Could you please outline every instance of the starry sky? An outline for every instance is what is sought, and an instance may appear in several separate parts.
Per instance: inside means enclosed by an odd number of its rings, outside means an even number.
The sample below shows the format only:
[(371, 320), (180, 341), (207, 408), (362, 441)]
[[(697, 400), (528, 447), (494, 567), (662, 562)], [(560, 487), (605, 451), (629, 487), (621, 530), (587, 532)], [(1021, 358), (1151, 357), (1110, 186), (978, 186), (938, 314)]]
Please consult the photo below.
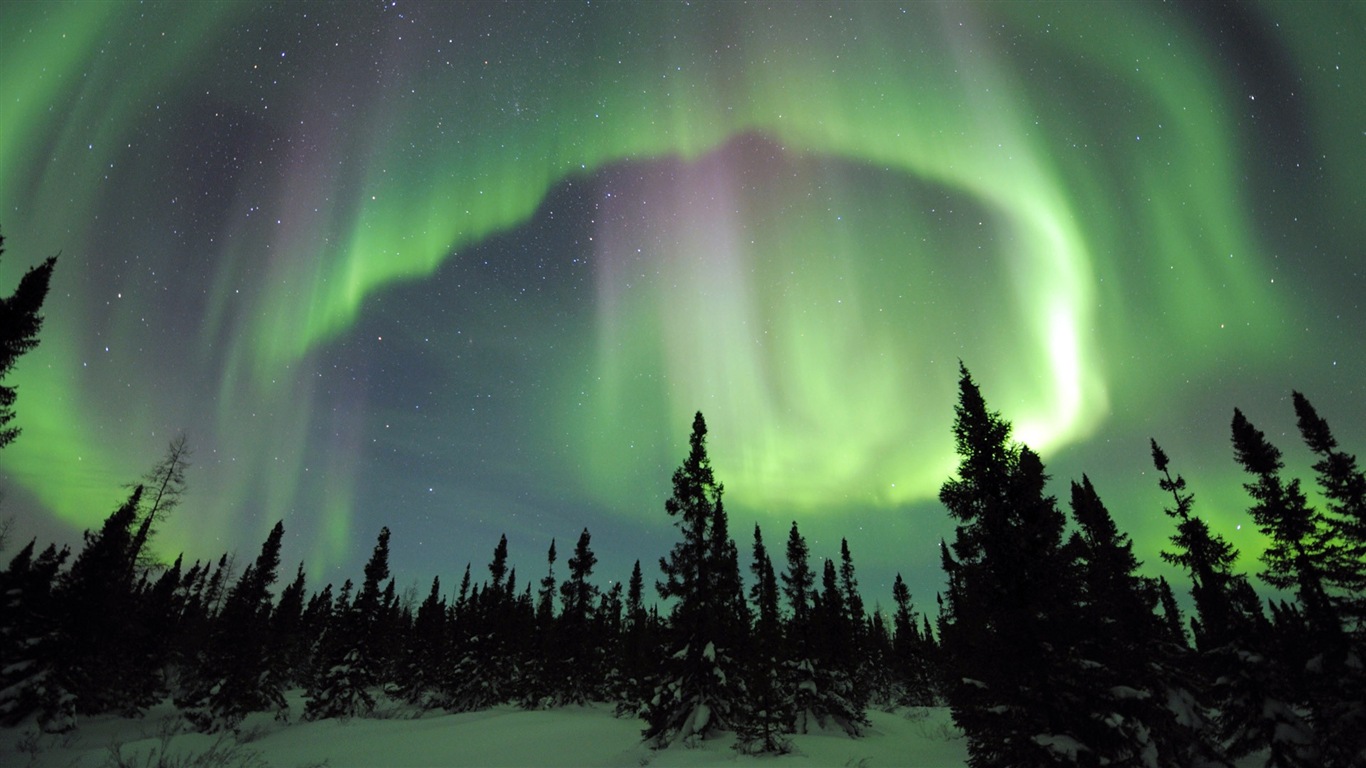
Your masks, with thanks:
[(276, 519), (286, 521), (285, 564), (305, 560), (312, 586), (358, 576), (381, 525), (392, 528), (392, 566), (402, 585), (439, 575), (452, 586), (468, 561), (479, 579), (501, 532), (523, 582), (543, 575), (548, 544), (592, 532), (600, 582), (625, 578), (637, 557), (650, 577), (676, 535), (662, 506), (699, 408), (741, 550), (757, 521), (773, 548), (798, 520), (817, 558), (834, 557), (847, 536), (866, 593), (886, 605), (898, 570), (926, 608), (942, 584), (936, 543), (952, 529), (935, 495), (955, 466), (950, 429), (959, 359), (1050, 468), (1056, 495), (1086, 471), (1154, 574), (1170, 529), (1147, 449), (1155, 436), (1196, 493), (1196, 509), (1240, 549), (1250, 573), (1260, 548), (1228, 437), (1233, 406), (1240, 406), (1302, 472), (1310, 461), (1295, 432), (1290, 390), (1305, 391), (1348, 451), (1365, 452), (1366, 6), (1352, 3), (398, 3), (7, 3), (0, 7), (0, 225), (7, 240), (0, 291), (10, 291), (24, 268), (60, 250), (40, 346), (15, 368), (21, 438), (0, 454), (0, 513), (16, 516), (16, 537), (80, 541), (183, 431), (194, 451), (186, 499), (157, 541), (164, 556), (253, 555)]

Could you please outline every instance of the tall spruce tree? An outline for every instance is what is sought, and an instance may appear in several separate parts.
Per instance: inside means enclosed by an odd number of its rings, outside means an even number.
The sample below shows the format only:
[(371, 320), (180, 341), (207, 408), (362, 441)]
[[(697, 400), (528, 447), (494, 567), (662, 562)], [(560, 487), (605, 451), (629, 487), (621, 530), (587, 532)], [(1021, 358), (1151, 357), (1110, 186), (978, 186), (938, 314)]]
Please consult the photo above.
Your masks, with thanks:
[(1354, 455), (1341, 450), (1326, 420), (1321, 417), (1304, 395), (1297, 391), (1292, 394), (1301, 438), (1318, 459), (1313, 466), (1326, 506), (1324, 515), (1327, 527), (1323, 579), (1334, 591), (1335, 606), (1348, 628), (1350, 639), (1339, 659), (1330, 657), (1323, 666), (1322, 687), (1314, 694), (1317, 701), (1316, 728), (1325, 764), (1352, 765), (1366, 764), (1366, 746), (1361, 743), (1366, 730), (1366, 650), (1366, 474), (1359, 469)]
[(572, 556), (568, 559), (569, 576), (561, 586), (562, 612), (559, 621), (558, 671), (555, 699), (562, 704), (582, 704), (599, 696), (603, 662), (601, 644), (596, 642), (593, 634), (594, 609), (600, 590), (588, 580), (598, 559), (591, 549), (591, 537), (586, 527), (581, 533)]
[(1254, 501), (1249, 513), (1269, 542), (1261, 557), (1266, 567), (1259, 577), (1277, 589), (1293, 589), (1305, 612), (1310, 628), (1319, 646), (1340, 644), (1341, 621), (1334, 607), (1330, 604), (1324, 583), (1325, 544), (1328, 532), (1323, 516), (1308, 504), (1297, 479), (1283, 482), (1279, 472), (1284, 466), (1280, 451), (1267, 440), (1264, 433), (1253, 426), (1239, 409), (1235, 408), (1232, 423), (1232, 438), (1236, 460), (1254, 480), (1243, 485)]
[(892, 639), (892, 619), (885, 614), (880, 604), (875, 602), (872, 613), (865, 623), (865, 651), (862, 682), (869, 706), (885, 712), (899, 706), (905, 691), (903, 678), (897, 670)]
[(536, 610), (536, 616), (538, 627), (544, 634), (549, 634), (550, 627), (555, 617), (555, 606), (554, 597), (557, 590), (557, 584), (554, 572), (554, 565), (557, 558), (556, 541), (552, 538), (547, 555), (547, 575), (541, 579)]
[(729, 534), (728, 516), (719, 493), (712, 511), (708, 535), (708, 559), (712, 565), (707, 569), (710, 576), (709, 589), (715, 614), (715, 636), (718, 647), (728, 649), (736, 663), (741, 663), (744, 651), (749, 642), (750, 614), (745, 598), (738, 557), (738, 548)]
[(193, 666), (187, 693), (176, 702), (189, 721), (202, 731), (236, 730), (247, 713), (273, 708), (281, 714), (288, 709), (283, 696), (282, 670), (272, 664), (272, 636), (270, 631), (271, 601), (270, 587), (277, 579), (281, 544), (284, 531), (282, 520), (272, 528), (255, 562), (247, 567), (230, 592), (206, 649)]
[(1114, 765), (1201, 766), (1217, 756), (1217, 749), (1204, 735), (1201, 719), (1190, 716), (1195, 698), (1194, 684), (1184, 672), (1187, 648), (1156, 613), (1161, 594), (1157, 580), (1141, 576), (1130, 538), (1119, 530), (1088, 477), (1084, 475), (1081, 483), (1072, 482), (1070, 505), (1078, 530), (1070, 544), (1079, 557), (1083, 592), (1080, 617), (1083, 624), (1079, 651), (1084, 661), (1082, 675), (1097, 702), (1097, 711), (1088, 728), (1088, 741)]
[(1325, 501), (1326, 545), (1323, 579), (1335, 590), (1340, 613), (1360, 640), (1366, 639), (1366, 473), (1359, 468), (1354, 455), (1341, 450), (1326, 420), (1321, 417), (1304, 395), (1297, 391), (1292, 393), (1298, 428), (1304, 441), (1317, 458), (1313, 466), (1319, 487)]
[(867, 632), (865, 607), (860, 591), (847, 539), (841, 538), (841, 562), (839, 568), (839, 589), (851, 629), (850, 636), (850, 655), (856, 658), (862, 656)]
[(178, 557), (169, 568), (165, 568), (154, 580), (149, 573), (142, 573), (135, 588), (134, 616), (131, 620), (132, 635), (130, 639), (133, 655), (129, 660), (132, 685), (125, 693), (126, 699), (125, 709), (139, 712), (162, 701), (170, 691), (175, 671), (184, 667), (184, 659), (180, 651), (180, 616), (182, 599), (178, 593), (182, 574), (183, 557)]
[[(515, 570), (508, 567), (508, 545), (506, 535), (501, 535), (488, 568), (491, 579), (480, 587), (470, 588), (467, 597), (458, 597), (453, 620), (456, 636), (452, 658), (444, 675), (439, 702), (442, 707), (453, 712), (475, 711), (518, 699), (526, 694), (522, 674), (525, 637), (517, 637), (520, 622), (518, 600), (515, 591)], [(535, 626), (535, 608), (527, 595), (526, 626)], [(461, 596), (467, 593), (462, 581)]]
[(303, 684), (311, 650), (313, 636), (306, 621), (306, 576), (303, 562), (297, 567), (295, 579), (282, 591), (278, 602), (271, 614), (270, 623), (271, 646), (270, 651), (272, 672), (286, 689)]
[(440, 577), (434, 577), (427, 596), (418, 608), (411, 627), (403, 643), (402, 658), (398, 666), (393, 692), (397, 698), (425, 709), (432, 705), (432, 697), (440, 682), (439, 671), (448, 648), (449, 634), (447, 620), (447, 607), (440, 593)]
[(0, 577), (0, 655), (5, 661), (0, 667), (0, 725), (14, 726), (43, 706), (52, 704), (50, 693), (54, 682), (54, 665), (59, 661), (54, 641), (59, 624), (60, 609), (56, 602), (59, 574), (70, 554), (71, 550), (50, 545), (35, 558), (33, 552), (36, 541), (32, 541), (17, 553)]
[[(809, 564), (809, 548), (795, 521), (793, 521), (786, 544), (785, 554), (787, 567), (781, 576), (783, 595), (786, 599), (790, 613), (790, 623), (794, 630), (792, 642), (804, 645), (810, 641), (806, 634), (810, 628), (812, 606), (815, 596), (814, 586), (815, 578)], [(801, 647), (802, 653), (808, 652), (806, 648)]]
[[(1366, 763), (1366, 685), (1359, 649), (1352, 648), (1337, 606), (1328, 595), (1329, 573), (1340, 573), (1335, 555), (1344, 542), (1334, 540), (1334, 531), (1322, 514), (1308, 504), (1297, 479), (1283, 481), (1279, 475), (1284, 466), (1280, 451), (1235, 408), (1231, 429), (1236, 460), (1254, 479), (1244, 486), (1255, 503), (1248, 511), (1270, 543), (1261, 557), (1266, 567), (1259, 577), (1277, 589), (1293, 589), (1299, 606), (1273, 611), (1280, 652), (1272, 654), (1282, 680), (1280, 691), (1309, 713), (1306, 729), (1313, 734), (1308, 744), (1278, 737), (1285, 727), (1279, 723), (1271, 735), (1273, 755), (1288, 765), (1348, 766)], [(1301, 397), (1296, 403), (1299, 419), (1324, 448), (1326, 424), (1314, 424), (1312, 407)]]
[(990, 411), (967, 369), (960, 365), (959, 400), (955, 410), (954, 435), (959, 461), (957, 477), (944, 483), (939, 497), (957, 523), (954, 541), (943, 557), (949, 580), (945, 619), (942, 626), (942, 650), (949, 669), (948, 699), (955, 720), (967, 736), (970, 764), (976, 768), (1010, 765), (1071, 765), (1100, 746), (1087, 743), (1085, 733), (1093, 708), (1077, 672), (1076, 614), (1080, 600), (1076, 569), (1062, 543), (1065, 520), (1052, 497), (1044, 495), (1045, 476), (1040, 458), (1027, 447), (1010, 442), (1011, 425), (996, 412)]
[(1194, 498), (1181, 475), (1172, 476), (1165, 452), (1152, 439), (1150, 443), (1160, 489), (1171, 494), (1175, 505), (1163, 510), (1177, 522), (1177, 531), (1171, 538), (1172, 549), (1162, 551), (1163, 560), (1187, 570), (1197, 615), (1191, 621), (1196, 653), (1192, 673), (1203, 690), (1201, 696), (1186, 708), (1195, 727), (1207, 720), (1224, 759), (1237, 759), (1269, 746), (1274, 755), (1271, 765), (1293, 765), (1300, 744), (1313, 742), (1310, 728), (1295, 706), (1296, 693), (1286, 687), (1285, 678), (1267, 652), (1269, 627), (1261, 610), (1260, 601), (1246, 577), (1232, 569), (1240, 553), (1193, 511)]
[(555, 540), (552, 538), (547, 554), (547, 573), (540, 580), (536, 598), (534, 616), (536, 649), (527, 660), (522, 704), (523, 708), (535, 708), (553, 704), (565, 687), (560, 666), (564, 656), (561, 642), (559, 620), (555, 607), (555, 595), (559, 590), (554, 569), (558, 554)]
[(389, 577), (388, 556), (389, 529), (385, 526), (380, 532), (371, 557), (364, 569), (364, 580), (354, 602), (348, 604), (349, 580), (339, 597), (335, 618), (328, 630), (332, 637), (324, 637), (318, 653), (323, 660), (319, 675), (306, 691), (304, 718), (310, 720), (333, 718), (345, 719), (371, 714), (376, 704), (373, 691), (382, 681), (381, 676), (389, 649), (381, 647), (386, 610), (381, 584)]
[(866, 691), (859, 684), (857, 674), (861, 651), (853, 645), (860, 635), (862, 617), (856, 622), (850, 614), (834, 561), (826, 558), (822, 571), (822, 587), (813, 610), (813, 631), (812, 676), (815, 686), (806, 724), (808, 730), (813, 723), (821, 728), (836, 727), (853, 736), (861, 735), (868, 722), (865, 715)]
[(616, 701), (622, 687), (623, 669), (621, 657), (622, 637), (625, 628), (624, 607), (624, 586), (620, 581), (612, 583), (610, 587), (600, 591), (599, 600), (590, 625), (590, 643), (595, 649), (594, 653), (599, 665), (599, 678), (590, 686), (592, 701)]
[(1170, 585), (1164, 577), (1158, 577), (1157, 587), (1159, 599), (1162, 610), (1162, 618), (1167, 640), (1173, 643), (1180, 649), (1186, 649), (1190, 646), (1185, 627), (1183, 615)]
[(624, 607), (624, 623), (620, 648), (620, 686), (616, 695), (618, 716), (645, 717), (646, 704), (652, 696), (654, 688), (651, 679), (653, 675), (657, 653), (655, 628), (644, 603), (644, 582), (640, 562), (636, 560), (629, 578)]
[(896, 609), (892, 619), (891, 660), (900, 689), (895, 703), (908, 706), (932, 706), (939, 701), (930, 659), (930, 642), (920, 630), (911, 594), (900, 573), (896, 573), (892, 593)]
[(756, 523), (750, 571), (754, 579), (748, 595), (754, 611), (755, 620), (747, 662), (747, 686), (749, 693), (741, 721), (737, 727), (737, 750), (750, 754), (788, 754), (793, 747), (787, 735), (791, 728), (793, 706), (790, 692), (781, 682), (781, 659), (782, 629), (777, 578), (762, 538), (760, 527)]
[(139, 702), (131, 701), (128, 692), (139, 688), (141, 669), (129, 661), (136, 657), (136, 596), (128, 565), (134, 556), (132, 527), (142, 492), (140, 485), (133, 490), (126, 502), (107, 518), (98, 532), (86, 532), (84, 547), (76, 557), (69, 571), (62, 575), (54, 598), (60, 617), (54, 640), (53, 658), (61, 660), (45, 687), (40, 724), (45, 730), (58, 731), (74, 728), (77, 714), (100, 714), (112, 711), (137, 712)]
[[(41, 309), (47, 294), (57, 257), (53, 256), (25, 272), (14, 292), (9, 297), (0, 297), (0, 382), (4, 381), (20, 357), (35, 348), (39, 342), (38, 336), (44, 320)], [(15, 416), (13, 408), (17, 398), (17, 388), (0, 384), (0, 448), (5, 447), (19, 435), (21, 429), (10, 425)], [(4, 238), (0, 234), (0, 257), (4, 252)]]
[(693, 420), (688, 456), (672, 476), (673, 493), (664, 506), (682, 535), (667, 558), (659, 560), (665, 579), (655, 585), (661, 597), (673, 601), (669, 624), (671, 650), (661, 663), (660, 678), (648, 711), (644, 737), (657, 747), (707, 737), (733, 726), (741, 693), (742, 677), (734, 656), (740, 649), (723, 645), (730, 619), (722, 617), (720, 612), (734, 603), (730, 594), (720, 594), (718, 589), (730, 587), (728, 547), (713, 537), (723, 490), (715, 478), (705, 445), (707, 427), (700, 411)]
[(793, 713), (792, 727), (796, 732), (805, 733), (814, 727), (819, 727), (823, 709), (819, 701), (820, 683), (816, 674), (818, 646), (816, 613), (817, 595), (815, 588), (815, 576), (809, 564), (809, 548), (795, 521), (790, 528), (785, 550), (786, 568), (781, 575), (782, 591), (790, 612), (785, 633), (784, 683), (791, 692)]
[(235, 566), (235, 553), (224, 553), (220, 557), (211, 573), (204, 582), (198, 595), (202, 616), (206, 621), (217, 617), (222, 607), (222, 603), (236, 567)]
[(881, 666), (881, 661), (869, 651), (869, 634), (868, 617), (859, 587), (851, 553), (846, 539), (841, 539), (841, 561), (839, 567), (839, 589), (844, 609), (847, 632), (845, 656), (839, 663), (848, 677), (850, 686), (848, 701), (854, 711), (852, 721), (860, 724), (859, 729), (868, 723), (864, 715), (869, 699), (869, 681), (875, 674), (873, 664)]
[(317, 685), (323, 671), (321, 665), (331, 658), (324, 653), (335, 640), (335, 635), (330, 628), (334, 621), (334, 606), (336, 602), (332, 583), (327, 583), (321, 590), (310, 597), (304, 609), (301, 621), (301, 627), (306, 639), (304, 662), (296, 671), (294, 677), (296, 684), (307, 690)]
[(1193, 597), (1197, 616), (1191, 622), (1197, 649), (1208, 650), (1222, 646), (1236, 637), (1244, 636), (1252, 629), (1251, 622), (1236, 597), (1243, 591), (1239, 585), (1247, 580), (1232, 570), (1239, 553), (1231, 544), (1210, 529), (1209, 525), (1193, 512), (1194, 495), (1186, 491), (1186, 480), (1180, 475), (1173, 476), (1169, 469), (1169, 459), (1155, 440), (1150, 440), (1151, 451), (1160, 489), (1172, 495), (1175, 505), (1164, 509), (1165, 513), (1177, 521), (1177, 530), (1170, 540), (1173, 547), (1160, 554), (1165, 561), (1186, 570), (1191, 580)]

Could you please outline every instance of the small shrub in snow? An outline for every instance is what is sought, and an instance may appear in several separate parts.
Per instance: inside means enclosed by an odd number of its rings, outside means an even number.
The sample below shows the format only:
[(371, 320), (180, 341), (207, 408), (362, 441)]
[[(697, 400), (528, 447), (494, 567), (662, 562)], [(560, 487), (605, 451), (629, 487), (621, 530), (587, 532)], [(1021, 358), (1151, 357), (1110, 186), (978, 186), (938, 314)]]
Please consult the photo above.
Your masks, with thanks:
[(144, 752), (125, 753), (123, 745), (117, 741), (109, 746), (102, 768), (269, 768), (269, 764), (257, 751), (244, 747), (226, 734), (220, 734), (207, 750), (200, 752), (176, 752), (171, 749), (172, 735), (164, 735), (157, 745)]

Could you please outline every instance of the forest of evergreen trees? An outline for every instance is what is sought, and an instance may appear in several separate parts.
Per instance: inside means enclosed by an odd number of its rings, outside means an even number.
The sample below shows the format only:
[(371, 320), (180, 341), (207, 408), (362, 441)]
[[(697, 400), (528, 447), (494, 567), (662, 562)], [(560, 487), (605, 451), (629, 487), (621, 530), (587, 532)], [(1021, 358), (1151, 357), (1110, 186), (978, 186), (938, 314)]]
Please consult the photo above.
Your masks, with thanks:
[(966, 368), (961, 370), (954, 434), (960, 462), (957, 477), (944, 484), (939, 497), (958, 524), (954, 540), (941, 549), (948, 585), (941, 615), (938, 681), (957, 722), (966, 732), (972, 765), (1220, 765), (1264, 749), (1270, 766), (1360, 766), (1366, 763), (1366, 683), (1362, 668), (1366, 587), (1366, 479), (1353, 456), (1340, 450), (1327, 425), (1301, 393), (1293, 397), (1300, 432), (1311, 451), (1325, 509), (1310, 507), (1298, 480), (1283, 478), (1281, 453), (1235, 408), (1232, 423), (1234, 457), (1247, 473), (1252, 519), (1269, 542), (1258, 579), (1294, 598), (1262, 603), (1248, 578), (1235, 569), (1238, 552), (1196, 513), (1192, 496), (1156, 441), (1151, 442), (1152, 459), (1174, 528), (1162, 557), (1188, 575), (1195, 612), (1187, 628), (1168, 583), (1141, 575), (1127, 535), (1119, 531), (1088, 478), (1070, 484), (1071, 525), (1046, 487), (1042, 460), (1026, 446), (1010, 442), (1010, 424), (989, 409)]
[[(1047, 489), (1044, 464), (987, 404), (967, 369), (961, 368), (953, 433), (960, 464), (939, 495), (957, 530), (939, 549), (947, 581), (935, 618), (918, 611), (900, 575), (892, 588), (893, 615), (867, 609), (847, 542), (836, 559), (814, 561), (795, 521), (776, 564), (757, 525), (745, 569), (706, 450), (706, 423), (699, 412), (664, 508), (679, 533), (651, 593), (638, 560), (625, 589), (595, 585), (591, 535), (584, 529), (559, 573), (557, 542), (551, 541), (538, 579), (517, 578), (504, 537), (495, 546), (486, 572), (466, 566), (455, 591), (434, 578), (424, 599), (402, 597), (388, 571), (389, 531), (382, 528), (360, 582), (311, 588), (303, 566), (278, 590), (283, 523), (274, 526), (254, 560), (240, 567), (229, 553), (209, 562), (158, 564), (150, 552), (157, 525), (180, 502), (188, 449), (181, 439), (78, 550), (29, 542), (12, 556), (0, 579), (0, 723), (34, 721), (47, 733), (76, 729), (79, 717), (112, 712), (134, 715), (169, 697), (195, 729), (234, 730), (250, 712), (288, 714), (284, 691), (305, 689), (304, 719), (366, 717), (383, 698), (456, 713), (506, 704), (538, 709), (593, 701), (613, 702), (619, 715), (643, 720), (643, 738), (657, 747), (732, 734), (739, 751), (784, 753), (792, 733), (837, 729), (858, 737), (869, 709), (947, 704), (967, 738), (971, 766), (1205, 766), (1265, 751), (1270, 766), (1358, 766), (1366, 764), (1366, 679), (1362, 663), (1366, 605), (1366, 476), (1304, 396), (1293, 394), (1300, 433), (1314, 456), (1322, 508), (1309, 504), (1298, 480), (1284, 477), (1281, 453), (1237, 409), (1231, 422), (1234, 459), (1246, 470), (1251, 518), (1269, 542), (1256, 578), (1286, 598), (1265, 602), (1237, 566), (1238, 552), (1200, 517), (1184, 482), (1155, 440), (1150, 451), (1173, 531), (1162, 558), (1187, 574), (1194, 614), (1187, 623), (1166, 580), (1148, 578), (1088, 478), (1070, 484), (1069, 517)], [(37, 341), (45, 277), (36, 300), (0, 299), (0, 377)], [(2, 416), (12, 416), (13, 391), (0, 389)]]
[(437, 577), (422, 602), (401, 598), (388, 568), (389, 530), (381, 530), (361, 581), (309, 591), (303, 565), (277, 594), (283, 524), (275, 525), (254, 560), (238, 570), (227, 553), (215, 561), (157, 567), (147, 558), (148, 528), (158, 512), (150, 496), (175, 492), (184, 449), (180, 443), (97, 531), (88, 532), (80, 552), (28, 542), (0, 575), (0, 656), (0, 719), (12, 726), (32, 716), (45, 732), (70, 730), (82, 716), (111, 712), (133, 715), (170, 696), (190, 724), (205, 731), (232, 729), (250, 712), (285, 712), (284, 690), (306, 689), (305, 719), (364, 717), (382, 697), (458, 713), (512, 702), (530, 709), (596, 701), (615, 702), (618, 714), (646, 721), (645, 736), (658, 745), (735, 730), (744, 749), (782, 751), (792, 731), (835, 726), (857, 735), (867, 706), (928, 705), (939, 700), (930, 662), (936, 651), (927, 620), (916, 612), (904, 583), (896, 581), (894, 617), (865, 611), (847, 544), (836, 561), (813, 569), (805, 540), (794, 522), (787, 538), (785, 568), (777, 572), (756, 526), (747, 595), (738, 553), (704, 448), (705, 423), (698, 414), (689, 457), (676, 474), (667, 509), (677, 520), (682, 539), (660, 564), (665, 577), (656, 588), (670, 610), (662, 616), (637, 561), (625, 590), (619, 582), (604, 591), (592, 579), (596, 558), (587, 529), (579, 537), (559, 576), (557, 542), (550, 543), (543, 577), (519, 582), (503, 537), (494, 548), (485, 579), (468, 565), (451, 600)]

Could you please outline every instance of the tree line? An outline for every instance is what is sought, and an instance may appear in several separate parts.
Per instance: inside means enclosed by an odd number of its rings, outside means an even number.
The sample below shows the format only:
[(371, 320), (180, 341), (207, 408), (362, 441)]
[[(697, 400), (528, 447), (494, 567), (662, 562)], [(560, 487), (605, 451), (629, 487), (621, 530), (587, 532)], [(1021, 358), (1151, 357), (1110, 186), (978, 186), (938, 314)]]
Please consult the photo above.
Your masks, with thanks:
[(188, 564), (181, 557), (164, 569), (148, 565), (149, 526), (169, 511), (147, 489), (179, 497), (188, 451), (181, 439), (97, 531), (89, 531), (80, 550), (28, 542), (0, 575), (0, 657), (0, 718), (12, 725), (32, 716), (46, 732), (71, 730), (79, 717), (112, 712), (133, 715), (170, 697), (190, 724), (205, 731), (235, 730), (252, 711), (289, 716), (284, 691), (305, 689), (304, 719), (365, 717), (384, 699), (455, 713), (511, 703), (530, 708), (613, 701), (619, 715), (644, 719), (644, 736), (660, 746), (735, 730), (742, 750), (788, 750), (787, 734), (825, 727), (860, 733), (868, 706), (929, 705), (939, 700), (931, 659), (938, 653), (928, 618), (916, 611), (904, 582), (896, 579), (893, 616), (866, 612), (849, 548), (814, 568), (806, 541), (795, 521), (788, 532), (784, 568), (777, 572), (756, 525), (747, 593), (722, 500), (705, 451), (705, 421), (697, 414), (689, 457), (674, 475), (674, 494), (664, 505), (676, 521), (682, 538), (660, 565), (664, 578), (655, 585), (668, 610), (649, 598), (640, 560), (626, 583), (603, 589), (592, 580), (596, 559), (589, 530), (581, 532), (559, 576), (557, 542), (551, 541), (540, 580), (519, 580), (502, 536), (480, 581), (468, 565), (451, 597), (435, 577), (424, 600), (401, 596), (389, 571), (389, 529), (381, 529), (360, 583), (328, 584), (310, 594), (303, 565), (276, 595), (284, 524), (275, 524), (254, 560), (237, 572), (233, 556)]

